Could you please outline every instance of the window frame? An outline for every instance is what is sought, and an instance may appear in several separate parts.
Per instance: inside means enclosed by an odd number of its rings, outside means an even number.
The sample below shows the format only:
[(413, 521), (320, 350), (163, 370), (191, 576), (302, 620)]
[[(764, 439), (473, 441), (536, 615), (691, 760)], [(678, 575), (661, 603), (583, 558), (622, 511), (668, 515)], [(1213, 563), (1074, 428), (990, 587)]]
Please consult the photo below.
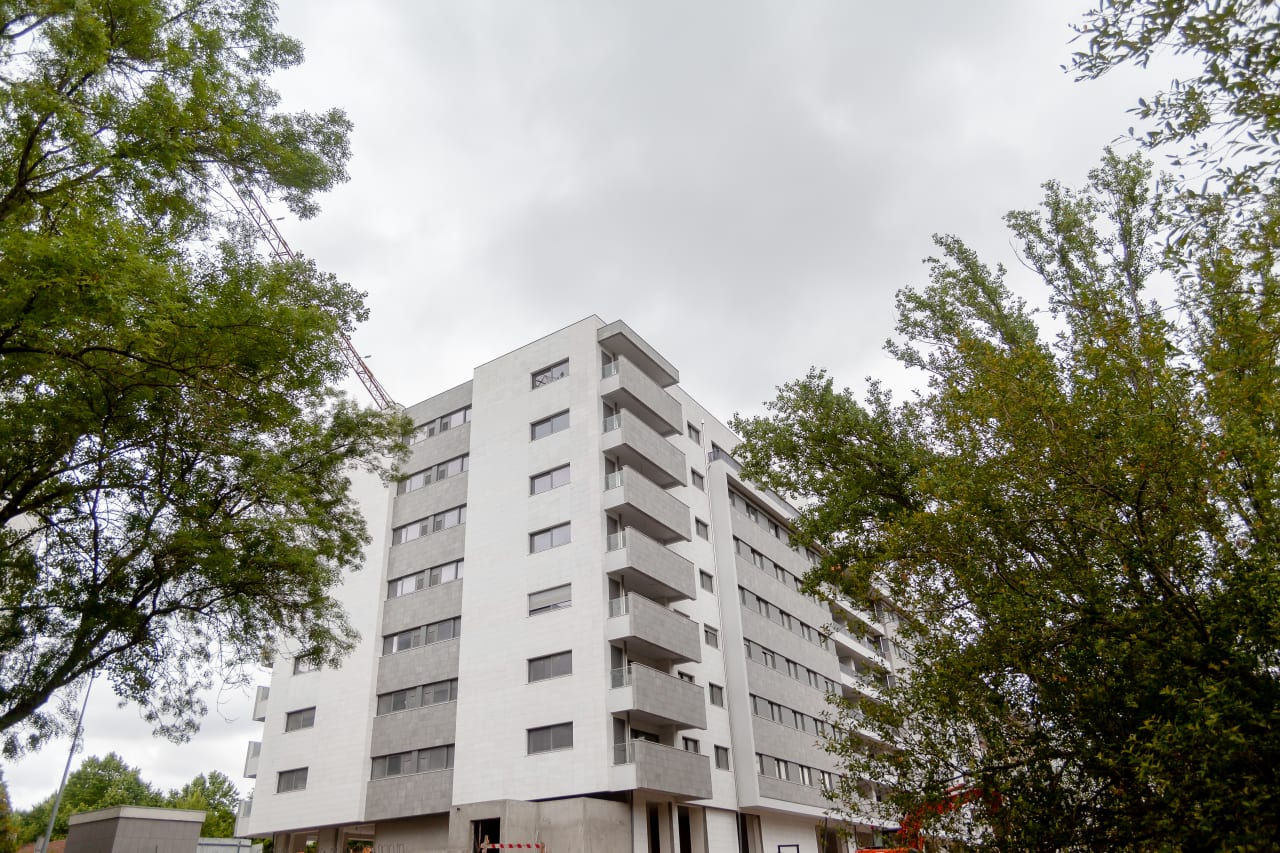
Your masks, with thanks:
[(709, 541), (709, 524), (701, 519), (695, 517), (695, 535), (705, 540)]
[(710, 705), (721, 708), (725, 707), (724, 686), (714, 683), (708, 682), (707, 686), (708, 690), (708, 701)]
[[(529, 533), (529, 553), (534, 554), (571, 544), (572, 540), (571, 527), (571, 522), (567, 521)], [(549, 542), (545, 546), (537, 547), (538, 537), (550, 534)], [(567, 537), (562, 541), (556, 542), (557, 534), (561, 530), (565, 531)]]
[[(531, 372), (531, 391), (544, 387), (569, 376), (569, 357), (535, 371)], [(562, 372), (557, 372), (557, 368), (564, 368)]]
[[(569, 676), (573, 674), (572, 659), (572, 650), (566, 650), (527, 659), (527, 683), (531, 684)], [(536, 677), (534, 671), (535, 665), (547, 664), (547, 673)], [(560, 665), (563, 671), (555, 671)], [(567, 668), (563, 668), (562, 664), (567, 664)]]
[[(567, 485), (571, 483), (571, 463), (566, 463), (530, 476), (530, 496), (536, 496)], [(544, 478), (548, 478), (549, 485), (542, 489), (538, 489), (538, 482)], [(557, 475), (564, 473), (562, 481), (556, 483)]]
[(701, 589), (709, 592), (715, 595), (715, 587), (714, 576), (710, 573), (703, 570), (699, 570), (699, 580)]
[[(715, 769), (731, 771), (731, 759), (730, 761), (731, 752), (729, 748), (721, 745), (714, 745), (713, 749), (714, 753), (714, 765)], [(720, 758), (723, 756), (723, 764)]]
[[(285, 726), (284, 730), (286, 733), (313, 728), (315, 724), (316, 705), (311, 707), (294, 710), (286, 713), (285, 718)], [(295, 720), (302, 721), (297, 725), (290, 725)], [(310, 716), (309, 719), (304, 716), (309, 712)]]
[[(528, 596), (528, 602), (529, 608), (528, 613), (530, 617), (566, 608), (572, 606), (572, 582), (530, 592)], [(567, 597), (554, 603), (540, 605), (535, 608), (532, 601), (533, 596), (557, 591), (562, 589), (567, 591)]]
[[(573, 738), (573, 725), (572, 721), (543, 726), (526, 728), (526, 754), (530, 756), (552, 752), (557, 752), (572, 749), (574, 745)], [(547, 734), (548, 744), (545, 748), (534, 749), (533, 738), (538, 735)], [(567, 729), (568, 736), (566, 744), (561, 742), (558, 746), (556, 742), (558, 734), (562, 736)]]
[(704, 644), (713, 649), (720, 649), (720, 641), (718, 628), (705, 624), (703, 626), (704, 640)]
[[(305, 791), (307, 786), (309, 767), (305, 766), (300, 768), (293, 768), (286, 770), (278, 771), (277, 776), (277, 786), (276, 793), (289, 793), (299, 791)], [(301, 785), (293, 784), (292, 781), (298, 778), (297, 774), (301, 774)], [(290, 787), (285, 787), (286, 780), (290, 780)]]
[[(570, 409), (564, 410), (530, 423), (530, 441), (537, 441), (566, 430), (571, 426)], [(538, 429), (545, 425), (549, 430), (539, 435)], [(557, 423), (563, 416), (563, 424), (557, 427)]]

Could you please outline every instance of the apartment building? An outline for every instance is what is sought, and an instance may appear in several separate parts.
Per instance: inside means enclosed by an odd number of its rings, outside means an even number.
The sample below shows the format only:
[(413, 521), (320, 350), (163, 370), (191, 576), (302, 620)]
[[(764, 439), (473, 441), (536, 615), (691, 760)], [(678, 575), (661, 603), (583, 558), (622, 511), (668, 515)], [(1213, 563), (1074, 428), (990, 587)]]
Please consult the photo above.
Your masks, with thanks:
[[(896, 666), (888, 619), (804, 596), (797, 586), (815, 556), (792, 544), (786, 528), (794, 509), (742, 479), (732, 455), (736, 437), (680, 387), (678, 370), (626, 324), (592, 316), (481, 365), (470, 381), (407, 408), (417, 425), (405, 481), (388, 487), (366, 479), (357, 484), (374, 536), (364, 571), (348, 577), (341, 595), (364, 639), (340, 669), (318, 668), (284, 650), (254, 709), (264, 737), (250, 745), (245, 772), (257, 786), (242, 808), (237, 834), (275, 838), (277, 853), (337, 853), (365, 843), (387, 853), (476, 850), (479, 843), (541, 843), (551, 852), (632, 850), (636, 853), (813, 853), (846, 849), (822, 792), (840, 769), (821, 747), (829, 691), (872, 697)], [(871, 826), (849, 826), (869, 845)]]

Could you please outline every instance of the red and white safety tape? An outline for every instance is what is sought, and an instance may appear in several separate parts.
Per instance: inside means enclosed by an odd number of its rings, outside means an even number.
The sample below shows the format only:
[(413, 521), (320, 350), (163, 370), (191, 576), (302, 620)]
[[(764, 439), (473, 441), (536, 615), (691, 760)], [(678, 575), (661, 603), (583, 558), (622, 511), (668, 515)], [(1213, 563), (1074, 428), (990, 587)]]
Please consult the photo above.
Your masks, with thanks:
[(545, 846), (541, 843), (489, 843), (480, 845), (481, 849), (488, 850), (511, 849), (529, 849), (544, 850)]

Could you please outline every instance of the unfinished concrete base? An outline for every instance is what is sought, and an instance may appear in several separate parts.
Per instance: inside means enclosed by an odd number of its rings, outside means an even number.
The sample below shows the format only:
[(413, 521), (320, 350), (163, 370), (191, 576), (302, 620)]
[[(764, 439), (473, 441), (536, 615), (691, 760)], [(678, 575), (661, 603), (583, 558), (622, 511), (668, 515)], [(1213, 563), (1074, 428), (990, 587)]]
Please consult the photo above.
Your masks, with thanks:
[(497, 821), (498, 837), (489, 837), (490, 842), (521, 843), (543, 843), (546, 850), (558, 853), (615, 853), (631, 849), (631, 808), (627, 803), (582, 797), (542, 802), (499, 800), (456, 806), (450, 810), (448, 851), (473, 851), (477, 827), (492, 827), (491, 821)]

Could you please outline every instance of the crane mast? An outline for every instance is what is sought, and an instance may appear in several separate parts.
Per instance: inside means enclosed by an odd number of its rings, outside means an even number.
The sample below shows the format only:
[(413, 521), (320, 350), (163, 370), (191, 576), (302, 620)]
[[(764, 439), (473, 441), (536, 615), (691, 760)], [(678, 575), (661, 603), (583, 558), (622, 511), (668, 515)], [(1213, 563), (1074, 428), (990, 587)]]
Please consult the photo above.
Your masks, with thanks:
[[(224, 172), (224, 176), (235, 192), (243, 209), (266, 242), (275, 258), (281, 261), (291, 261), (296, 259), (293, 251), (256, 195), (248, 187), (242, 188)], [(379, 409), (386, 410), (400, 408), (389, 393), (374, 375), (347, 335), (339, 331), (344, 359), (372, 397)]]

